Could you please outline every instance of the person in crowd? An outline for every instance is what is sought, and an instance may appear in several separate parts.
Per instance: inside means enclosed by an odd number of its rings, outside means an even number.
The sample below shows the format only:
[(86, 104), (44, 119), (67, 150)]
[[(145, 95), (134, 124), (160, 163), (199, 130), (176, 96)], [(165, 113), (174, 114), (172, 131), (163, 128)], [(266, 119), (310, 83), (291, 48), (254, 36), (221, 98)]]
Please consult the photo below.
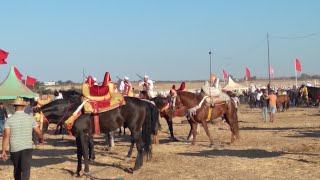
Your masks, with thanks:
[(267, 95), (269, 96), (265, 98), (269, 100), (269, 111), (270, 121), (272, 124), (275, 120), (276, 106), (277, 96), (275, 94), (274, 90), (272, 90), (270, 91), (270, 95)]
[(131, 88), (132, 88), (132, 86), (130, 82), (129, 81), (129, 77), (125, 76), (124, 78), (120, 83), (119, 89), (120, 93), (121, 93), (125, 96), (128, 96), (129, 93)]
[(139, 82), (139, 86), (143, 86), (143, 90), (148, 92), (150, 98), (153, 98), (154, 96), (154, 85), (152, 80), (148, 78), (150, 77), (147, 75), (145, 75), (142, 81)]
[(22, 98), (18, 97), (12, 104), (14, 106), (15, 112), (12, 116), (9, 117), (5, 123), (4, 135), (2, 143), (2, 158), (5, 162), (8, 158), (6, 151), (10, 141), (10, 158), (14, 166), (14, 179), (17, 180), (23, 179), (24, 180), (30, 180), (30, 174), (32, 155), (32, 131), (35, 131), (39, 138), (39, 141), (42, 142), (43, 140), (43, 135), (36, 121), (32, 116), (25, 113), (24, 111), (26, 104)]

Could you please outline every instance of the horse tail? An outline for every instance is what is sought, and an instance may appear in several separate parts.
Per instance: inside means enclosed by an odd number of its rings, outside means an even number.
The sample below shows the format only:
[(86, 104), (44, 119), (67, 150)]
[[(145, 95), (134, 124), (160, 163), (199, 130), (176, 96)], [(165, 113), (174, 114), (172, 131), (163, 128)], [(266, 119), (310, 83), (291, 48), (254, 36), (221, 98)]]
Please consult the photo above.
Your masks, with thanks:
[(142, 137), (144, 145), (144, 152), (148, 160), (152, 158), (152, 135), (156, 135), (158, 129), (159, 121), (159, 112), (157, 108), (152, 104), (147, 102), (145, 102), (146, 106), (146, 114), (144, 122), (142, 129)]

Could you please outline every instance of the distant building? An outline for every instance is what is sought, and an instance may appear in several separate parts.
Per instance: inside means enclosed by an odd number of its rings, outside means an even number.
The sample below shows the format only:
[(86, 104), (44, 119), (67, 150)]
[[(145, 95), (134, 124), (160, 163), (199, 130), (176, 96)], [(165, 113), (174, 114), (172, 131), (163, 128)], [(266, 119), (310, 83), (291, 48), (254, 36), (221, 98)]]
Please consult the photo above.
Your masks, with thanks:
[(56, 82), (52, 81), (47, 81), (49, 82), (44, 82), (44, 85), (47, 86), (52, 86), (56, 85)]

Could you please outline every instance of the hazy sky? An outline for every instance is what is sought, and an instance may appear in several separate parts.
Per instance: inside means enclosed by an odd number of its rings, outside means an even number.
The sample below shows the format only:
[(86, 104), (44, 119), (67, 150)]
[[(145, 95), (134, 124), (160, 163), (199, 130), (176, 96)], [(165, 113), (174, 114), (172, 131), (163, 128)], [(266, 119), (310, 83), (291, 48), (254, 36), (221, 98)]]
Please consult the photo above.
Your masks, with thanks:
[(270, 32), (270, 51), (271, 63), (275, 72), (275, 76), (294, 76), (294, 70), (293, 59), (297, 57), (301, 60), (303, 72), (311, 74), (319, 74), (320, 60), (320, 33), (310, 37), (285, 39), (278, 37), (297, 37), (320, 32), (320, 1), (314, 0), (307, 1), (295, 0), (267, 0), (263, 1), (245, 0), (221, 1), (207, 0), (172, 0), (144, 1), (98, 0), (94, 1), (64, 0), (40, 1), (2, 1), (0, 15), (1, 19), (0, 40), (0, 48), (9, 52), (8, 65), (0, 65), (0, 76), (1, 80), (5, 77), (11, 65), (16, 65), (24, 76), (29, 75), (35, 77), (41, 81), (73, 80), (78, 82), (82, 80), (82, 69), (101, 80), (105, 72), (109, 71), (114, 81), (116, 76), (128, 76), (133, 80), (138, 80), (136, 73), (143, 75), (148, 74), (153, 80), (190, 80), (207, 79), (209, 75), (209, 50), (212, 49), (212, 72), (222, 77), (222, 69), (236, 77), (244, 77), (246, 66), (251, 70), (251, 74), (261, 77), (267, 77), (267, 50), (266, 33)]

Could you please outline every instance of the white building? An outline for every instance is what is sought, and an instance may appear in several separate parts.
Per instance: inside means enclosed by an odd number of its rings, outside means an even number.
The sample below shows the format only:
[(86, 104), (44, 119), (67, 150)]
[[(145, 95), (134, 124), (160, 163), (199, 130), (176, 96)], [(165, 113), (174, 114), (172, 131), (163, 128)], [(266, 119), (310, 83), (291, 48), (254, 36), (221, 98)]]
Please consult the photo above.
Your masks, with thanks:
[(47, 86), (52, 86), (56, 85), (56, 82), (52, 81), (51, 81), (44, 82), (44, 85)]

